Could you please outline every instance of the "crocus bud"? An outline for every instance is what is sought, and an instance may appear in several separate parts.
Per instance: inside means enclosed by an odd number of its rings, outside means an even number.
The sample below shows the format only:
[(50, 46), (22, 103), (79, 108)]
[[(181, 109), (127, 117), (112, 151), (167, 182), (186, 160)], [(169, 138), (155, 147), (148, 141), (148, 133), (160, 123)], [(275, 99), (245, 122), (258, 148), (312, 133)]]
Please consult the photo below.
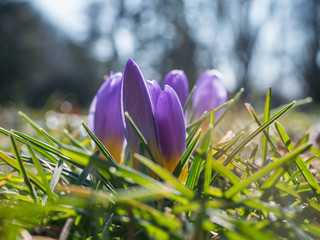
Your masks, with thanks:
[[(129, 59), (124, 70), (122, 85), (121, 98), (122, 102), (121, 107), (122, 107), (123, 123), (125, 128), (127, 140), (128, 144), (129, 143), (131, 154), (135, 153), (139, 153), (139, 150), (141, 142), (139, 136), (138, 136), (128, 120), (123, 116), (126, 111), (130, 116), (146, 140), (152, 152), (159, 164), (162, 164), (161, 159), (158, 154), (159, 152), (157, 144), (157, 139), (155, 123), (154, 116), (154, 109), (147, 83), (138, 65), (131, 59)], [(133, 161), (133, 168), (139, 169), (139, 164), (137, 161)]]
[(93, 100), (90, 107), (88, 119), (88, 123), (89, 127), (98, 138), (104, 145), (117, 162), (121, 164), (122, 158), (122, 150), (124, 142), (124, 133), (122, 124), (121, 120), (120, 103), (121, 83), (122, 73), (116, 73), (111, 75), (101, 86)]
[[(125, 112), (128, 112), (133, 121), (144, 137), (156, 161), (167, 170), (172, 173), (180, 160), (186, 149), (186, 137), (184, 117), (181, 104), (177, 94), (170, 86), (166, 85), (162, 93), (157, 81), (146, 81), (138, 65), (133, 60), (129, 59), (126, 65), (123, 76), (122, 84), (121, 97), (122, 119), (126, 134), (126, 136), (130, 149), (131, 154), (139, 152), (141, 143), (139, 136), (125, 117)], [(187, 167), (185, 167), (179, 178), (181, 181), (185, 181), (187, 174)], [(134, 159), (132, 159), (132, 167), (138, 170), (140, 169), (139, 163)], [(154, 177), (156, 176), (151, 170), (149, 174)]]
[(157, 81), (155, 80), (149, 81), (151, 80), (147, 80), (147, 85), (150, 93), (153, 106), (156, 107), (159, 96), (161, 92), (161, 89)]
[[(186, 149), (186, 134), (184, 116), (181, 104), (179, 100), (178, 96), (174, 90), (169, 86), (165, 84), (164, 88), (159, 97), (155, 112), (155, 118), (157, 130), (158, 142), (159, 147), (163, 162), (163, 167), (172, 173), (180, 160)], [(181, 182), (185, 180), (187, 173), (187, 169), (186, 167), (180, 177)]]
[(181, 103), (181, 104), (183, 108), (187, 100), (189, 92), (188, 80), (186, 75), (183, 70), (171, 70), (166, 76), (163, 83), (163, 86), (168, 85), (172, 87), (177, 94)]
[[(227, 101), (227, 91), (222, 81), (222, 75), (219, 71), (215, 70), (207, 70), (201, 74), (197, 81), (196, 85), (197, 87), (193, 95), (192, 100), (192, 105), (195, 112), (195, 118), (199, 118), (205, 111), (210, 112), (210, 110), (215, 108), (219, 106)], [(220, 116), (222, 112), (220, 111), (215, 114), (215, 118), (216, 117)]]

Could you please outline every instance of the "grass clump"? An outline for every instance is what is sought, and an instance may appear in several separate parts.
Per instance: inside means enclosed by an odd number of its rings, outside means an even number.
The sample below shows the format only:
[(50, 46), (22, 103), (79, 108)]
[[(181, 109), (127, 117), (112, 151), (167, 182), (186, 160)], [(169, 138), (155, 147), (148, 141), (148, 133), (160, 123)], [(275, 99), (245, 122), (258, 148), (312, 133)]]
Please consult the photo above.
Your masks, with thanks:
[[(173, 173), (169, 173), (155, 162), (140, 154), (134, 154), (134, 158), (147, 169), (139, 172), (131, 168), (128, 160), (123, 164), (118, 164), (107, 150), (85, 124), (81, 132), (71, 132), (65, 129), (62, 134), (48, 132), (40, 127), (25, 114), (19, 113), (29, 125), (36, 130), (34, 136), (17, 131), (0, 128), (0, 132), (6, 136), (12, 147), (12, 151), (0, 150), (0, 162), (2, 167), (0, 173), (0, 239), (29, 239), (36, 236), (45, 236), (62, 239), (257, 239), (320, 239), (320, 211), (319, 196), (320, 190), (317, 170), (310, 167), (311, 162), (318, 160), (320, 150), (309, 142), (309, 134), (306, 134), (298, 141), (287, 133), (286, 125), (279, 124), (278, 119), (298, 104), (294, 102), (275, 110), (270, 109), (271, 91), (267, 93), (264, 114), (260, 116), (256, 113), (251, 105), (246, 105), (252, 118), (240, 123), (240, 118), (235, 120), (236, 113), (228, 111), (234, 106), (239, 106), (238, 100), (243, 89), (235, 97), (224, 105), (225, 111), (220, 118), (215, 119), (214, 114), (219, 108), (205, 114), (198, 120), (187, 123), (187, 149)], [(178, 177), (186, 163), (190, 169), (185, 183), (179, 182)], [(202, 122), (209, 118), (209, 125), (203, 133), (200, 129)], [(156, 175), (149, 177), (149, 169)], [(231, 127), (231, 131), (225, 131), (221, 129)], [(94, 142), (97, 148), (93, 148), (90, 142)], [(227, 125), (234, 120), (237, 124)]]

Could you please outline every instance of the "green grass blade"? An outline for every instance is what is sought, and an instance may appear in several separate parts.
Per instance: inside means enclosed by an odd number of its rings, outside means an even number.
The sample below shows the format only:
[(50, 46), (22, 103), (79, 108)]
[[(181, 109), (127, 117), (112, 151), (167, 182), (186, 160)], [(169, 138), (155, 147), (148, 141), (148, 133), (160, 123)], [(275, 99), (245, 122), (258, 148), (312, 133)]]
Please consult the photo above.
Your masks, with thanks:
[(278, 168), (284, 164), (292, 162), (298, 155), (304, 152), (310, 148), (312, 144), (305, 144), (300, 146), (288, 154), (277, 160), (265, 166), (246, 179), (240, 183), (232, 187), (225, 192), (225, 196), (226, 198), (230, 198), (241, 191), (247, 187), (253, 182), (268, 174), (272, 171)]
[[(19, 164), (16, 159), (13, 158), (7, 155), (7, 154), (0, 150), (0, 158), (13, 168), (17, 170), (18, 172), (20, 169)], [(46, 190), (38, 179), (36, 175), (31, 172), (30, 170), (26, 169), (25, 169), (27, 173), (28, 176), (34, 184), (35, 185), (45, 193), (48, 194), (46, 191)]]
[(31, 158), (33, 162), (35, 167), (36, 167), (38, 175), (39, 175), (42, 181), (44, 188), (46, 188), (46, 192), (48, 193), (48, 197), (51, 199), (53, 199), (55, 198), (54, 194), (51, 190), (49, 184), (49, 183), (44, 172), (39, 160), (38, 159), (35, 154), (29, 143), (27, 141), (27, 148)]
[[(75, 183), (75, 185), (77, 185), (81, 186), (86, 180), (88, 176), (92, 171), (93, 170), (93, 166), (87, 165), (83, 170), (80, 175), (79, 177)], [(99, 152), (98, 151), (93, 155), (97, 157), (99, 156)]]
[[(186, 130), (188, 131), (193, 128), (193, 127), (198, 125), (200, 122), (200, 124), (205, 120), (210, 117), (211, 113), (205, 112), (204, 112), (202, 116), (197, 120), (193, 122), (186, 126)], [(229, 106), (234, 103), (234, 101), (236, 100), (232, 99), (214, 109), (214, 111), (215, 113), (222, 109), (223, 108), (227, 106)]]
[(188, 131), (192, 129), (194, 127), (199, 127), (203, 121), (209, 117), (210, 115), (205, 111), (199, 119), (193, 122), (186, 126), (186, 130)]
[(15, 138), (15, 134), (16, 135), (24, 140), (26, 140), (30, 142), (30, 143), (39, 147), (47, 151), (55, 154), (59, 156), (62, 155), (60, 151), (57, 149), (47, 144), (29, 136), (23, 133), (13, 130), (12, 129), (12, 133), (14, 133), (13, 137), (14, 136)]
[(156, 209), (155, 208), (151, 208), (149, 205), (133, 200), (134, 201), (130, 201), (130, 205), (139, 209), (152, 215), (154, 219), (157, 223), (158, 224), (164, 227), (166, 227), (175, 231), (179, 228), (181, 227), (181, 222), (177, 220), (179, 219), (173, 218), (168, 219), (168, 217)]
[(292, 143), (290, 139), (281, 125), (277, 122), (275, 122), (275, 126), (282, 141), (285, 145), (287, 149), (288, 150), (290, 151), (294, 149), (294, 145)]
[(10, 135), (11, 143), (15, 156), (19, 165), (19, 170), (24, 179), (27, 186), (32, 199), (33, 199), (36, 204), (37, 202), (37, 195), (35, 190), (33, 186), (30, 181), (29, 177), (24, 166), (23, 162), (19, 153), (14, 139), (12, 135)]
[(51, 139), (49, 140), (54, 144), (59, 146), (63, 146), (64, 144), (52, 136), (44, 130), (41, 128), (40, 130), (43, 134), (43, 135), (47, 137), (47, 139)]
[(146, 149), (150, 157), (153, 162), (157, 163), (152, 153), (151, 149), (150, 149), (146, 140), (136, 125), (133, 120), (128, 113), (129, 112), (125, 112), (125, 116), (130, 123), (133, 128), (139, 137), (143, 145)]
[(211, 158), (211, 155), (209, 154), (207, 154), (205, 162), (205, 173), (204, 186), (203, 190), (204, 188), (204, 193), (207, 194), (208, 194), (208, 190), (209, 191), (212, 171), (211, 160), (212, 162)]
[[(236, 165), (240, 164), (246, 166), (248, 166), (247, 161), (242, 158), (238, 156), (236, 156), (235, 155), (234, 160), (231, 164), (235, 165), (234, 164), (236, 161)], [(219, 148), (213, 147), (214, 153), (213, 157), (215, 160), (214, 156), (216, 155), (216, 152), (222, 153), (227, 156), (228, 156), (232, 153), (224, 151), (223, 150)], [(239, 168), (242, 170), (244, 170), (244, 167), (243, 166)], [(218, 160), (217, 158), (216, 160)]]
[[(247, 103), (245, 103), (245, 105), (247, 109), (252, 117), (256, 122), (258, 126), (261, 126), (260, 120), (259, 120), (257, 115), (251, 104)], [(270, 144), (270, 145), (276, 154), (277, 156), (281, 156), (281, 155), (278, 151), (275, 145), (271, 139), (267, 131), (264, 130), (263, 133), (264, 135), (262, 136), (266, 138), (266, 139)], [(269, 127), (265, 128), (268, 129), (268, 128)]]
[(65, 130), (63, 131), (65, 135), (70, 141), (74, 146), (84, 150), (86, 149), (78, 140), (73, 137), (67, 129), (63, 129)]
[[(307, 97), (307, 98), (299, 100), (298, 99), (292, 109), (296, 108), (303, 105), (311, 103), (314, 100), (310, 97)], [(286, 106), (282, 105), (276, 108), (271, 110), (271, 115), (274, 114), (280, 110), (284, 107)], [(263, 115), (260, 115), (259, 118), (259, 120), (262, 120), (263, 119)]]
[(188, 174), (187, 180), (185, 185), (191, 189), (195, 189), (194, 188), (196, 185), (200, 175), (201, 171), (201, 166), (204, 160), (200, 154), (196, 153), (195, 157), (191, 165), (190, 170)]
[[(56, 164), (58, 160), (52, 155), (50, 154), (52, 153), (48, 152), (45, 150), (35, 145), (32, 146), (34, 150), (35, 150), (45, 158), (49, 160), (51, 163)], [(30, 142), (25, 142), (28, 143)]]
[[(31, 142), (27, 140), (26, 140), (20, 136), (15, 134), (12, 134), (15, 139), (24, 144), (28, 144), (26, 143), (28, 142), (33, 144), (33, 148), (45, 157), (46, 157), (52, 161), (54, 163), (58, 162), (56, 161), (54, 157), (49, 154), (49, 152), (54, 152), (54, 154), (62, 158), (65, 157), (58, 153), (59, 152), (49, 151), (51, 150), (55, 148), (51, 148), (51, 146), (49, 146), (50, 148), (50, 150), (49, 150), (45, 148), (45, 147), (37, 145), (37, 142)], [(7, 136), (9, 136), (11, 133), (8, 131), (0, 127), (0, 132)], [(31, 136), (30, 139), (32, 139)], [(25, 136), (27, 136), (26, 134)]]
[(224, 163), (225, 166), (227, 166), (238, 153), (254, 138), (277, 119), (280, 117), (294, 105), (295, 101), (292, 102), (285, 107), (279, 112), (272, 117), (267, 121), (264, 123), (252, 133), (231, 153), (226, 159)]
[(41, 127), (30, 118), (27, 115), (21, 111), (18, 112), (18, 113), (26, 122), (30, 124), (30, 127), (31, 125), (33, 129), (34, 128), (41, 136), (42, 134), (40, 130)]
[(222, 155), (226, 153), (226, 151), (236, 143), (241, 137), (244, 133), (245, 132), (240, 132), (237, 136), (233, 137), (226, 145), (221, 148), (219, 147), (213, 147), (213, 149), (217, 151), (213, 156), (214, 159), (219, 159)]
[(12, 134), (16, 140), (20, 142), (25, 144), (26, 143), (25, 139), (24, 139), (21, 137), (17, 135), (13, 134), (12, 130), (11, 132), (7, 130), (0, 127), (0, 133), (1, 133), (7, 136), (11, 136), (9, 135)]
[(195, 135), (199, 129), (199, 128), (201, 124), (199, 123), (196, 127), (195, 126), (189, 134), (186, 140), (186, 144), (187, 148), (188, 148)]
[(276, 187), (284, 192), (288, 193), (288, 194), (293, 196), (298, 199), (301, 199), (301, 197), (297, 191), (296, 191), (292, 188), (290, 188), (281, 183), (277, 183), (276, 186)]
[(316, 238), (319, 236), (320, 236), (320, 229), (318, 223), (312, 223), (314, 224), (309, 223), (308, 224), (304, 224), (300, 226), (301, 228), (305, 230), (311, 234)]
[[(186, 143), (187, 149), (189, 146), (191, 141), (198, 130), (200, 127), (202, 122), (203, 121), (199, 122), (192, 128), (192, 130), (189, 134), (187, 138)], [(210, 114), (210, 124), (214, 125), (213, 124), (214, 120), (214, 111), (215, 110), (211, 109)], [(208, 117), (209, 117), (206, 112), (202, 115)]]
[[(292, 180), (293, 182), (294, 177), (295, 178), (300, 172), (301, 174), (300, 169), (299, 169), (294, 172), (292, 174), (289, 179), (287, 179), (285, 184), (288, 185)], [(316, 159), (317, 159), (317, 156), (313, 156), (309, 158), (305, 161), (305, 163), (306, 165), (310, 163)]]
[(246, 172), (246, 169), (247, 165), (243, 166), (243, 165), (235, 161), (233, 161), (232, 164), (233, 166), (237, 168), (237, 169), (243, 171), (241, 172)]
[(201, 133), (201, 128), (193, 139), (188, 148), (187, 148), (180, 161), (177, 165), (172, 174), (176, 177), (180, 176), (181, 172), (188, 160), (190, 156), (191, 156), (195, 149), (198, 141), (200, 139)]
[(196, 86), (195, 84), (191, 91), (189, 95), (188, 96), (187, 100), (183, 109), (184, 114), (188, 108), (189, 104), (190, 105), (192, 98), (193, 95), (196, 88)]
[[(71, 148), (69, 145), (68, 147), (64, 146), (61, 150), (62, 153), (68, 157), (68, 161), (73, 164), (74, 164), (82, 169), (84, 165), (85, 166), (89, 165), (90, 161), (90, 157), (91, 157), (89, 153), (76, 148)], [(115, 166), (112, 161), (108, 161), (104, 160), (108, 165), (109, 166)], [(110, 164), (110, 162), (112, 162), (111, 165)]]
[[(311, 97), (307, 97), (307, 98), (295, 101), (295, 103), (293, 107), (290, 109), (293, 109), (303, 105), (311, 103), (314, 100)], [(273, 115), (278, 112), (285, 107), (286, 107), (285, 105), (281, 105), (281, 106), (275, 108), (271, 110), (271, 115)], [(264, 115), (262, 114), (258, 116), (259, 121), (262, 121), (264, 119)]]
[(9, 131), (5, 129), (0, 127), (0, 132), (5, 135), (8, 136), (10, 135), (10, 131)]
[(114, 165), (112, 161), (107, 161), (104, 159), (95, 156), (80, 150), (78, 149), (64, 148), (60, 150), (70, 158), (68, 158), (71, 163), (77, 163), (79, 167), (87, 166), (89, 165), (94, 166), (115, 175), (119, 174), (118, 175), (124, 178), (129, 178), (134, 182), (141, 185), (151, 185), (149, 184), (157, 185), (156, 180), (133, 169), (122, 165)]
[(312, 146), (311, 151), (316, 155), (317, 155), (318, 158), (320, 158), (320, 149), (313, 147)]
[(212, 109), (211, 108), (210, 116), (210, 120), (209, 125), (210, 123), (213, 127), (214, 126), (215, 114), (214, 110)]
[(216, 127), (218, 124), (225, 116), (233, 106), (240, 98), (244, 90), (242, 87), (237, 93), (233, 99), (232, 99), (233, 101), (228, 104), (227, 108), (225, 110), (217, 120), (215, 123)]
[(192, 198), (194, 195), (193, 191), (192, 191), (180, 182), (176, 177), (172, 176), (172, 174), (168, 172), (160, 166), (158, 164), (154, 163), (145, 157), (142, 156), (138, 154), (134, 154), (134, 157), (139, 161), (145, 165), (155, 173), (161, 178), (169, 183), (173, 186), (174, 186), (176, 190), (180, 192), (185, 196), (189, 198)]
[(53, 174), (49, 184), (51, 191), (55, 191), (54, 190), (59, 181), (60, 180), (63, 168), (63, 161), (61, 158), (57, 163)]
[[(303, 160), (302, 159), (300, 156), (298, 156), (295, 161), (303, 175), (312, 188), (316, 191), (317, 194), (320, 194), (320, 188), (317, 183), (315, 179)], [(278, 132), (283, 142), (286, 146), (288, 150), (288, 151), (292, 151), (294, 149), (294, 145), (293, 145), (285, 131), (280, 124), (276, 122), (275, 125)]]
[(302, 137), (297, 144), (297, 146), (301, 145), (309, 141), (310, 133), (308, 133)]
[(48, 133), (37, 124), (30, 118), (24, 113), (20, 111), (19, 110), (19, 115), (23, 117), (38, 133), (43, 136), (51, 143), (59, 145), (61, 145), (63, 144)]
[[(267, 153), (268, 141), (267, 137), (269, 133), (269, 128), (267, 127), (264, 132), (266, 133), (263, 135), (262, 146), (262, 166), (265, 161), (267, 157)], [(270, 117), (270, 110), (271, 92), (271, 88), (268, 88), (268, 89), (265, 102), (264, 115), (264, 121), (262, 122), (266, 122)]]
[[(211, 156), (212, 156), (214, 151), (210, 150), (209, 155), (207, 152), (207, 156), (205, 162), (205, 170), (204, 175), (203, 190), (206, 195), (207, 194), (210, 188), (210, 184), (212, 171), (211, 162)], [(209, 127), (214, 125), (214, 111), (211, 110), (210, 122)], [(212, 139), (213, 141), (212, 137), (211, 140), (209, 144), (209, 147), (212, 148)]]
[[(200, 176), (202, 164), (204, 160), (202, 154), (200, 154), (196, 153), (195, 158), (191, 165), (188, 175), (187, 179), (186, 184), (189, 188), (194, 189), (194, 188), (197, 184)], [(212, 144), (213, 129), (213, 125), (214, 124), (210, 123), (207, 130), (204, 135), (200, 143), (199, 150), (202, 153), (207, 153), (208, 151), (209, 146), (213, 145)], [(213, 120), (213, 111), (211, 111), (211, 117), (210, 122), (214, 121)], [(209, 152), (211, 153), (211, 148)]]
[(227, 168), (221, 164), (219, 162), (212, 159), (211, 162), (212, 169), (219, 173), (226, 178), (228, 178), (231, 184), (235, 185), (241, 182), (239, 178)]
[(255, 160), (256, 155), (258, 148), (258, 144), (257, 144), (252, 151), (250, 155), (249, 162), (252, 164)]
[(282, 166), (275, 170), (275, 172), (271, 175), (273, 176), (271, 176), (266, 180), (261, 187), (261, 189), (267, 189), (272, 187), (279, 181), (281, 176), (282, 176), (285, 171), (285, 168)]
[(115, 160), (110, 153), (104, 146), (101, 142), (93, 133), (89, 128), (84, 122), (82, 122), (82, 126), (84, 127), (91, 139), (92, 139), (99, 149), (107, 159), (109, 159), (115, 164), (113, 165), (117, 165), (117, 164)]
[(86, 180), (88, 176), (92, 171), (93, 170), (93, 166), (88, 165), (88, 166), (85, 167), (81, 173), (78, 179), (76, 180), (75, 185), (79, 185), (79, 186), (83, 185)]
[(214, 121), (214, 113), (212, 110), (211, 113), (210, 122), (208, 127), (200, 142), (199, 147), (200, 149), (203, 153), (208, 151), (209, 146), (213, 145), (212, 144), (213, 136), (213, 125), (212, 121)]
[[(224, 154), (228, 154), (226, 155), (229, 156), (232, 154), (227, 153), (227, 150), (237, 142), (244, 133), (245, 132), (240, 132), (238, 135), (231, 139), (231, 141), (226, 144), (223, 148), (215, 147), (212, 148), (216, 151), (215, 152), (213, 155), (213, 158), (217, 160)], [(210, 185), (211, 184), (212, 186), (217, 179), (219, 175), (219, 173), (217, 172), (215, 172), (212, 177)], [(224, 164), (224, 166), (227, 166), (227, 164)], [(233, 157), (236, 158), (236, 156)]]
[(54, 143), (46, 134), (45, 135), (43, 131), (41, 131), (42, 128), (29, 117), (24, 113), (20, 111), (18, 112), (21, 117), (28, 123), (29, 123), (32, 128), (36, 130), (39, 134), (45, 137), (49, 142)]

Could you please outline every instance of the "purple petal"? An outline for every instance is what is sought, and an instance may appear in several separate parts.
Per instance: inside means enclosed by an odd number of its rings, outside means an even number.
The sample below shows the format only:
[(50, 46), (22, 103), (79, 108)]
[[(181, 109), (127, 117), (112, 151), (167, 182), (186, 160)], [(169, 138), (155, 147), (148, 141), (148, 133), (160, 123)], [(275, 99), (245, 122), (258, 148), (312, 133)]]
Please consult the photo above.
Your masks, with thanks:
[[(154, 112), (152, 103), (149, 91), (147, 85), (147, 83), (139, 67), (133, 60), (129, 59), (124, 70), (122, 85), (122, 105), (123, 123), (126, 129), (126, 135), (128, 144), (129, 143), (132, 155), (135, 152), (139, 152), (139, 147), (141, 142), (139, 137), (128, 121), (124, 117), (124, 113), (127, 112), (133, 120), (141, 132), (144, 137), (147, 141), (152, 151), (157, 159), (158, 154), (157, 138), (154, 117)], [(134, 164), (134, 168), (138, 169), (139, 167)]]
[(223, 79), (222, 73), (217, 70), (213, 69), (208, 69), (201, 73), (201, 74), (197, 80), (197, 83), (195, 84), (199, 85), (206, 79), (211, 76), (215, 76), (220, 79)]
[(151, 97), (151, 98), (154, 108), (156, 107), (159, 96), (161, 92), (161, 89), (157, 81), (155, 80), (149, 81), (151, 80), (147, 80), (147, 84)]
[(177, 94), (182, 105), (183, 106), (184, 106), (187, 100), (189, 94), (189, 90), (188, 81), (187, 77), (183, 70), (171, 70), (166, 76), (163, 83), (163, 86), (168, 85), (172, 87), (174, 89)]
[(121, 94), (121, 82), (122, 74), (120, 73), (110, 74), (109, 80), (108, 78), (101, 86), (93, 100), (90, 107), (88, 120), (88, 124), (90, 128), (93, 132), (109, 151), (116, 161), (121, 162), (122, 149), (124, 142), (124, 134), (123, 127), (121, 121), (120, 92)]
[[(213, 109), (219, 106), (227, 101), (227, 91), (221, 79), (221, 73), (216, 70), (207, 70), (200, 76), (197, 82), (197, 87), (193, 95), (192, 102), (193, 107), (195, 110), (195, 116), (200, 117), (205, 111), (209, 112), (213, 107)], [(221, 115), (221, 110), (215, 116), (217, 117)]]
[(88, 120), (88, 126), (92, 132), (94, 132), (95, 126), (94, 127), (94, 122), (95, 112), (97, 99), (97, 95), (95, 95), (92, 101), (89, 109)]
[(186, 134), (184, 117), (182, 107), (178, 97), (175, 91), (169, 86), (165, 85), (164, 89), (161, 93), (159, 97), (156, 109), (156, 124), (157, 128), (158, 142), (161, 154), (163, 158), (163, 164), (164, 168), (173, 173), (173, 171), (180, 160), (186, 148)]

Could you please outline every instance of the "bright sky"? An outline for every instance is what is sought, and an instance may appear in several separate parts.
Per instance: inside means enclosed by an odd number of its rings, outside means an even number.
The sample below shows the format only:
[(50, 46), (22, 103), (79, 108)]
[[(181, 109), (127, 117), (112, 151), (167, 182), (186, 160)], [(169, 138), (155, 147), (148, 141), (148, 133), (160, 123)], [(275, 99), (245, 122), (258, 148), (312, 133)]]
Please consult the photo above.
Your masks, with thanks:
[(85, 38), (87, 27), (87, 22), (85, 12), (87, 6), (89, 2), (85, 0), (40, 0), (29, 0), (37, 9), (39, 9), (41, 14), (45, 17), (49, 19), (49, 21), (56, 25), (70, 37), (75, 40), (82, 40)]
[[(91, 1), (83, 0), (30, 0), (30, 1), (42, 15), (64, 32), (69, 37), (76, 41), (81, 41), (85, 39), (88, 27), (88, 21), (85, 13), (88, 6), (92, 1), (100, 1), (101, 0), (91, 0)], [(255, 72), (254, 74), (259, 73), (258, 80), (254, 85), (258, 88), (262, 88), (264, 89), (271, 85), (273, 80), (277, 79), (277, 75), (280, 71), (278, 61), (273, 61), (272, 59), (266, 60), (269, 63), (267, 69), (266, 66), (265, 61), (261, 61), (265, 57), (262, 53), (256, 63), (262, 63), (255, 66)], [(133, 58), (135, 41), (132, 35), (128, 29), (120, 27), (113, 36), (116, 43), (116, 49), (121, 59), (127, 59), (132, 56)], [(278, 40), (273, 38), (278, 37), (281, 29), (277, 29), (277, 22), (270, 22), (264, 25), (261, 34), (263, 40), (258, 43), (263, 45), (259, 47), (265, 51), (270, 51), (275, 49), (274, 44)], [(112, 55), (110, 48), (111, 42), (104, 39), (97, 41), (96, 46), (94, 46), (93, 52), (97, 58), (103, 61), (109, 60)], [(223, 62), (220, 63), (220, 71), (224, 73), (225, 78), (225, 82), (229, 90), (235, 90), (236, 82), (236, 77), (229, 61)], [(265, 11), (261, 10), (268, 4), (269, 0), (257, 0), (253, 11), (250, 17), (257, 24), (266, 20)], [(298, 96), (301, 88), (300, 84), (295, 84), (293, 88), (291, 85), (289, 95), (296, 94)], [(104, 23), (111, 22), (107, 19), (104, 19)], [(273, 62), (277, 64), (276, 66), (271, 65)], [(281, 10), (280, 14), (283, 15), (283, 11)], [(110, 16), (108, 12), (105, 16)], [(264, 72), (269, 74), (259, 74)], [(211, 39), (211, 37), (207, 37), (207, 39)], [(273, 72), (275, 76), (271, 76)], [(256, 75), (253, 79), (257, 79)], [(106, 26), (106, 24), (101, 25)], [(211, 31), (206, 31), (207, 33)]]

